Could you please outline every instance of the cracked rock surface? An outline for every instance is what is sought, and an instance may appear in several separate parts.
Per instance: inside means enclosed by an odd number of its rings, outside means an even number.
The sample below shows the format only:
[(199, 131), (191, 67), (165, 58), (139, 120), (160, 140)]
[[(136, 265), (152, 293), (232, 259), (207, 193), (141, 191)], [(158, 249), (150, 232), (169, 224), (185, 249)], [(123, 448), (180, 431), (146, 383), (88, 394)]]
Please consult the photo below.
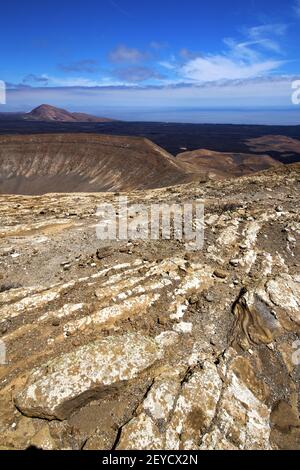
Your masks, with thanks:
[(117, 194), (51, 194), (43, 196), (0, 196), (0, 344), (5, 350), (5, 363), (0, 364), (0, 445), (2, 449), (24, 449), (33, 446), (43, 449), (181, 449), (300, 449), (299, 390), (300, 368), (300, 265), (299, 246), (300, 225), (299, 210), (300, 164), (295, 164), (232, 180), (187, 184), (170, 188), (125, 193), (130, 204), (175, 203), (203, 200), (205, 204), (205, 240), (202, 250), (189, 251), (184, 243), (175, 240), (100, 242), (96, 237), (97, 207), (104, 202), (118, 205)]

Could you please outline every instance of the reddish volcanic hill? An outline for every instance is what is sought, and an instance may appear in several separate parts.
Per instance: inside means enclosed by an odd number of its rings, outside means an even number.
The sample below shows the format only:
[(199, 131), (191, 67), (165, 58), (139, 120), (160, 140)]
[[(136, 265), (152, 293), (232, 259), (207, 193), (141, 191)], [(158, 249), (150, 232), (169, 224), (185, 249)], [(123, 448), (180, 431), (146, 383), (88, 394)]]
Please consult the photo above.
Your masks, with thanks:
[(186, 174), (171, 155), (147, 139), (142, 138), (84, 134), (52, 134), (50, 135), (0, 136), (0, 193), (11, 193), (32, 195), (53, 192), (85, 192), (116, 191), (155, 188), (191, 181), (191, 176)]
[(42, 104), (28, 113), (23, 116), (23, 120), (36, 121), (45, 121), (49, 122), (53, 121), (60, 122), (109, 122), (113, 120), (101, 117), (98, 117), (83, 113), (72, 113), (66, 110), (54, 107), (46, 104)]
[(271, 157), (267, 155), (259, 155), (236, 153), (225, 153), (212, 151), (203, 149), (182, 153), (177, 156), (176, 161), (184, 170), (188, 174), (204, 176), (209, 176), (215, 178), (222, 178), (247, 175), (271, 168), (282, 164)]
[(288, 157), (292, 154), (296, 153), (300, 154), (300, 140), (285, 136), (281, 135), (267, 135), (262, 137), (249, 139), (245, 142), (250, 149), (250, 151), (259, 153), (260, 152), (276, 152), (280, 154), (283, 158)]

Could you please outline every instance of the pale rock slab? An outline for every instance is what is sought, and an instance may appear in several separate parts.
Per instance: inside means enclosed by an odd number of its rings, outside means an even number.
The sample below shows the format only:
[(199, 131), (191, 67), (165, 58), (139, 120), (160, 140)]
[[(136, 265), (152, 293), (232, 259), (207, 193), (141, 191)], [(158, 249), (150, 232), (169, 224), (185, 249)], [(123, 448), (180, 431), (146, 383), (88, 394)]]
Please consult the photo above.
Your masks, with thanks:
[(165, 432), (163, 432), (171, 416), (177, 397), (180, 392), (180, 381), (181, 377), (184, 372), (183, 368), (175, 369), (169, 369), (167, 368), (154, 382), (139, 410), (140, 414), (125, 425), (122, 430), (121, 437), (118, 449), (147, 450), (163, 449), (165, 444)]
[(213, 364), (206, 362), (202, 369), (193, 373), (191, 377), (183, 386), (175, 406), (172, 417), (166, 432), (166, 449), (171, 450), (178, 450), (183, 448), (189, 450), (194, 450), (198, 448), (201, 436), (210, 425), (215, 415), (222, 388), (222, 382), (217, 371), (217, 367)]
[(98, 397), (103, 392), (122, 383), (136, 378), (138, 374), (153, 365), (163, 355), (156, 342), (149, 338), (138, 334), (125, 334), (127, 335), (106, 338), (84, 346), (68, 354), (63, 355), (32, 371), (26, 386), (15, 398), (16, 406), (26, 415), (40, 417), (48, 419), (66, 419), (74, 410), (93, 399)]
[(122, 435), (119, 444), (117, 448), (119, 450), (160, 450), (164, 448), (163, 435), (159, 431), (158, 427), (149, 416), (145, 413), (141, 413), (139, 416), (131, 420), (123, 429)]
[(270, 449), (270, 410), (264, 402), (267, 392), (264, 386), (257, 378), (254, 371), (247, 360), (237, 357), (232, 363), (227, 373), (226, 380), (226, 384), (223, 389), (222, 398), (219, 404), (219, 410), (216, 416), (216, 424), (203, 436), (200, 446), (201, 449), (245, 449), (249, 450), (266, 449)]
[(287, 312), (292, 321), (300, 325), (300, 283), (296, 275), (294, 278), (288, 274), (284, 273), (277, 277), (273, 280), (269, 281), (267, 285), (267, 292), (269, 295), (272, 302), (277, 306), (281, 308)]

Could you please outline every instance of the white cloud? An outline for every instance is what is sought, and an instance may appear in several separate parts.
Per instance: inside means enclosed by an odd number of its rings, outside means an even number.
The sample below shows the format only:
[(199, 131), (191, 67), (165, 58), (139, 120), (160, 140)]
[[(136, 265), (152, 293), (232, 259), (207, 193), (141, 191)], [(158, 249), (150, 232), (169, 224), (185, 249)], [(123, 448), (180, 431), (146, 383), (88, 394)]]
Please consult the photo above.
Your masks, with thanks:
[(244, 40), (238, 40), (231, 38), (223, 39), (228, 49), (221, 53), (201, 55), (191, 58), (183, 65), (177, 65), (177, 75), (183, 80), (198, 83), (217, 81), (253, 79), (253, 78), (266, 76), (280, 68), (285, 62), (270, 56), (282, 52), (278, 39), (284, 36), (288, 26), (284, 24), (264, 24), (244, 30)]
[(236, 42), (231, 38), (224, 40), (225, 44), (231, 47), (232, 53), (238, 56), (252, 58), (256, 58), (260, 56), (263, 49), (273, 52), (277, 54), (282, 54), (282, 49), (280, 45), (276, 40), (265, 37), (253, 39), (243, 42)]
[(259, 54), (253, 46), (255, 46), (259, 43), (256, 41), (252, 41), (238, 42), (231, 38), (225, 38), (224, 43), (228, 46), (229, 50), (227, 54), (236, 59), (245, 60), (258, 61)]
[(157, 64), (164, 68), (168, 70), (175, 70), (177, 68), (177, 64), (173, 62), (169, 61), (161, 61)]
[(267, 35), (282, 36), (286, 33), (287, 29), (287, 25), (283, 23), (274, 23), (270, 24), (265, 24), (249, 28), (248, 31), (249, 36), (255, 39), (259, 39), (266, 36)]
[[(50, 76), (46, 75), (38, 76), (31, 74), (26, 77), (26, 84), (36, 86), (40, 82), (50, 87), (120, 87), (124, 86), (131, 87), (147, 80), (148, 85), (165, 87), (180, 86), (184, 83), (190, 86), (214, 83), (218, 83), (222, 86), (227, 81), (249, 80), (264, 77), (269, 77), (286, 63), (277, 55), (282, 53), (281, 46), (288, 25), (281, 23), (274, 24), (262, 24), (241, 30), (241, 38), (224, 38), (223, 47), (214, 53), (195, 52), (184, 48), (178, 51), (177, 55), (171, 54), (165, 55), (152, 52), (148, 48), (148, 52), (137, 48), (120, 45), (110, 52), (110, 60), (115, 64), (115, 69), (107, 69), (104, 76), (90, 78), (69, 76)], [(95, 65), (93, 60), (88, 60), (66, 66), (70, 72), (79, 70), (78, 64), (85, 67), (88, 73), (90, 65)], [(163, 49), (164, 43), (153, 42), (149, 45), (153, 49)], [(300, 13), (300, 0), (298, 1)]]
[(253, 78), (267, 74), (279, 68), (282, 63), (281, 61), (268, 60), (261, 62), (249, 63), (242, 61), (234, 60), (228, 57), (219, 55), (198, 58), (190, 61), (183, 66), (179, 72), (183, 79), (190, 80), (201, 83), (202, 82), (229, 80), (246, 79)]
[[(110, 77), (104, 77), (99, 80), (82, 77), (60, 77), (50, 76), (43, 74), (42, 76), (44, 80), (47, 80), (47, 85), (50, 87), (87, 87), (92, 88), (90, 87), (113, 86), (130, 86), (130, 82), (125, 82), (117, 81)], [(35, 81), (33, 79), (31, 84), (36, 85)]]
[[(122, 118), (121, 111), (126, 108), (134, 114), (135, 110), (151, 109), (172, 108), (176, 111), (182, 108), (206, 108), (210, 107), (219, 109), (223, 108), (254, 107), (258, 108), (291, 107), (291, 84), (294, 79), (299, 79), (300, 77), (284, 76), (247, 80), (236, 82), (232, 81), (222, 86), (218, 83), (204, 84), (200, 86), (187, 86), (164, 88), (126, 88), (122, 89), (96, 88), (35, 88), (8, 90), (8, 97), (6, 110), (28, 110), (43, 102), (48, 102), (54, 105), (72, 110), (93, 112), (118, 118)], [(77, 109), (73, 109), (75, 102)], [(277, 113), (279, 119), (281, 113)]]
[(278, 39), (283, 37), (286, 33), (287, 29), (287, 25), (283, 23), (275, 23), (271, 24), (265, 24), (249, 28), (246, 32), (247, 36), (258, 44), (262, 47), (269, 50), (277, 53), (281, 53), (282, 51), (280, 43)]

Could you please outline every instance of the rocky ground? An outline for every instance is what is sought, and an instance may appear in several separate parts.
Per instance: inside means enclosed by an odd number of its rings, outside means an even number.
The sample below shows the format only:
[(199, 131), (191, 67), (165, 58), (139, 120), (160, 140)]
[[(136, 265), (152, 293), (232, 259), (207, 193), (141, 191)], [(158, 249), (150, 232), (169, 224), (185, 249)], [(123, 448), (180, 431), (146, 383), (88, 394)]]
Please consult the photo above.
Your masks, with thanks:
[(300, 332), (299, 208), (300, 164), (295, 164), (240, 179), (189, 184), (163, 189), (128, 193), (130, 203), (179, 202), (201, 199), (205, 200), (205, 241), (203, 249), (195, 252), (188, 251), (184, 243), (172, 240), (156, 241), (100, 242), (96, 237), (97, 207), (103, 201), (117, 203), (117, 194), (64, 194), (33, 197), (0, 196), (0, 344), (7, 363), (0, 365), (0, 444), (2, 449), (25, 449), (31, 446), (46, 449), (300, 449), (299, 390), (300, 366)]

